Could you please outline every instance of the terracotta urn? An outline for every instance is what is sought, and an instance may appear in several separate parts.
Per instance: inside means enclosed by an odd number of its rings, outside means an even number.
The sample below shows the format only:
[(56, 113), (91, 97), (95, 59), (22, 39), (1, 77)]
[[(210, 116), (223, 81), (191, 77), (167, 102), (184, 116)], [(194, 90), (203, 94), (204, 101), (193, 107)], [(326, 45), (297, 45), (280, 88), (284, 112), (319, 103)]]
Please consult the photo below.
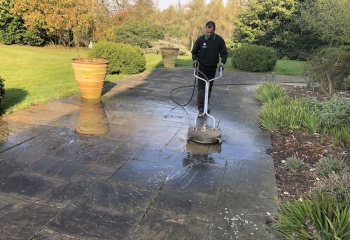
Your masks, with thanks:
[(179, 48), (162, 48), (160, 49), (162, 56), (163, 66), (166, 68), (174, 68), (175, 66), (177, 57), (179, 52)]
[(98, 99), (101, 97), (103, 85), (107, 73), (107, 69), (109, 61), (104, 59), (94, 58), (77, 58), (72, 60), (72, 65), (77, 83), (80, 91), (81, 97), (87, 99)]

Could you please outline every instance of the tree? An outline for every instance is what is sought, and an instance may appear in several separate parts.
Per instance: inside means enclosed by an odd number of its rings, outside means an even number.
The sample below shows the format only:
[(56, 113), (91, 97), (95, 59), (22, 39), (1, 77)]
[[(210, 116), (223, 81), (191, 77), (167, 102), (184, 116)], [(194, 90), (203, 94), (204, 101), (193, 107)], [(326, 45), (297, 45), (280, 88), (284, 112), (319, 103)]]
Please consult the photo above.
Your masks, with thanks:
[(313, 78), (317, 81), (320, 89), (326, 96), (330, 97), (334, 92), (334, 90), (345, 89), (345, 90), (349, 88), (349, 83), (347, 80), (350, 74), (350, 52), (345, 50), (341, 48), (324, 48), (313, 54), (308, 62), (308, 70)]
[(65, 46), (78, 45), (87, 45), (92, 39), (95, 26), (95, 21), (101, 10), (104, 6), (99, 5), (97, 1), (93, 0), (14, 0), (13, 13), (22, 16), (26, 27), (30, 30), (36, 32), (47, 32), (53, 44), (61, 44)]
[(158, 12), (155, 21), (158, 24), (162, 24), (166, 26), (178, 25), (181, 20), (181, 12), (180, 12), (172, 5), (171, 4), (168, 8), (162, 11)]
[(252, 43), (260, 39), (265, 39), (265, 42), (271, 42), (275, 39), (273, 39), (281, 29), (281, 27), (285, 27), (285, 24), (292, 20), (295, 9), (295, 0), (258, 0), (251, 3), (248, 8), (244, 8), (239, 14), (236, 23), (235, 39), (242, 42), (248, 43)]
[(190, 44), (190, 49), (192, 49), (194, 44), (194, 42), (200, 35), (204, 33), (205, 28), (205, 24), (208, 20), (206, 19), (207, 15), (207, 10), (205, 0), (192, 0), (186, 4), (185, 7), (186, 10), (185, 15), (185, 23), (184, 21), (183, 25), (185, 28), (185, 34), (188, 36)]
[(37, 34), (29, 30), (24, 26), (24, 22), (21, 16), (17, 16), (11, 13), (10, 11), (13, 5), (11, 0), (0, 0), (0, 42), (7, 44), (14, 44), (12, 43), (21, 44), (40, 45), (44, 44), (45, 40), (45, 34)]
[(233, 32), (235, 27), (234, 22), (236, 21), (239, 10), (239, 7), (238, 0), (228, 0), (226, 4), (223, 22), (221, 24), (225, 26), (224, 33), (221, 34), (224, 39), (227, 38), (232, 38)]
[(161, 25), (157, 25), (144, 20), (145, 21), (130, 21), (120, 26), (116, 30), (115, 42), (122, 43), (126, 43), (131, 45), (138, 46), (141, 48), (147, 48), (151, 47), (150, 41), (155, 40), (164, 39), (164, 29)]
[[(225, 7), (222, 0), (211, 0), (207, 6), (208, 11), (210, 8), (210, 13), (209, 18), (211, 19), (207, 19), (207, 21), (211, 20), (215, 22), (216, 24), (216, 32), (225, 39), (231, 36), (232, 36), (232, 31), (233, 21), (229, 21), (234, 14), (237, 9), (235, 8), (236, 9), (231, 9), (228, 11)], [(229, 12), (232, 11), (233, 10), (233, 12)]]
[(135, 0), (135, 3), (127, 6), (126, 9), (128, 10), (129, 14), (131, 20), (138, 21), (146, 20), (146, 19), (153, 22), (154, 18), (155, 20), (156, 6), (153, 0)]
[(257, 0), (252, 2), (248, 7), (243, 9), (239, 14), (236, 23), (235, 21), (236, 27), (234, 34), (234, 39), (239, 42), (244, 43), (249, 43), (271, 47), (275, 49), (279, 58), (286, 57), (290, 59), (305, 58), (309, 55), (312, 50), (324, 44), (314, 35), (307, 31), (302, 29), (298, 21), (299, 11), (299, 2), (296, 0)]
[(304, 28), (305, 29), (310, 31), (319, 37), (323, 41), (327, 42), (329, 47), (336, 45), (350, 44), (350, 0), (306, 0), (301, 6), (301, 18)]

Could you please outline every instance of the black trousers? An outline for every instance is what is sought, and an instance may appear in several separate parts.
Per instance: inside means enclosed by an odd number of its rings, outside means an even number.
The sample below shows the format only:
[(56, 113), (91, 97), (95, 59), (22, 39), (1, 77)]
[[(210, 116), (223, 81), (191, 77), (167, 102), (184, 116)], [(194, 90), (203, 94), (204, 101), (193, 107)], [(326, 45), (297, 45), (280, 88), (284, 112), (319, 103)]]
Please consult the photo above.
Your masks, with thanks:
[[(198, 79), (198, 87), (197, 102), (199, 112), (204, 110), (205, 92), (205, 85), (206, 83), (202, 80)], [(215, 78), (216, 72), (217, 67), (205, 67), (200, 65), (198, 69), (199, 69), (198, 76), (204, 79), (210, 80), (211, 79)], [(209, 101), (211, 94), (212, 89), (214, 81), (211, 81), (209, 84), (209, 90), (208, 101)]]

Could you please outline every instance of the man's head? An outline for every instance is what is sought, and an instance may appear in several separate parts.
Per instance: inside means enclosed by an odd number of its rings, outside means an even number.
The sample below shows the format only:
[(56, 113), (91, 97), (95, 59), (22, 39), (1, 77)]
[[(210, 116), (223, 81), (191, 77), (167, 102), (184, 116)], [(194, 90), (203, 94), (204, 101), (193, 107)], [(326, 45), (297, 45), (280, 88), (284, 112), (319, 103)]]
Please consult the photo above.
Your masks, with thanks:
[(206, 32), (209, 38), (210, 38), (214, 35), (215, 29), (215, 23), (212, 21), (210, 21), (206, 23)]

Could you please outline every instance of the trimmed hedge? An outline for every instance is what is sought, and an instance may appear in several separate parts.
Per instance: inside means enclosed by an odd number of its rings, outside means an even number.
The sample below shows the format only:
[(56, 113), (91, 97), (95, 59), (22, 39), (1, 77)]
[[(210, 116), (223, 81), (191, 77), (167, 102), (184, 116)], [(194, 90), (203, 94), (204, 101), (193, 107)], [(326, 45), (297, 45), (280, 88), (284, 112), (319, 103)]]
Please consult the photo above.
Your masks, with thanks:
[(129, 44), (109, 42), (107, 41), (103, 41), (94, 44), (89, 53), (88, 56), (92, 58), (101, 58), (109, 60), (109, 63), (107, 71), (108, 74), (136, 74), (144, 71), (146, 64), (146, 60), (142, 50), (137, 46), (133, 46)]
[(0, 106), (2, 105), (2, 101), (4, 97), (5, 92), (4, 81), (5, 81), (0, 75)]
[(248, 44), (240, 47), (233, 51), (231, 61), (233, 67), (242, 70), (254, 72), (264, 72), (272, 70), (276, 65), (278, 58), (274, 49), (269, 47), (254, 45)]

